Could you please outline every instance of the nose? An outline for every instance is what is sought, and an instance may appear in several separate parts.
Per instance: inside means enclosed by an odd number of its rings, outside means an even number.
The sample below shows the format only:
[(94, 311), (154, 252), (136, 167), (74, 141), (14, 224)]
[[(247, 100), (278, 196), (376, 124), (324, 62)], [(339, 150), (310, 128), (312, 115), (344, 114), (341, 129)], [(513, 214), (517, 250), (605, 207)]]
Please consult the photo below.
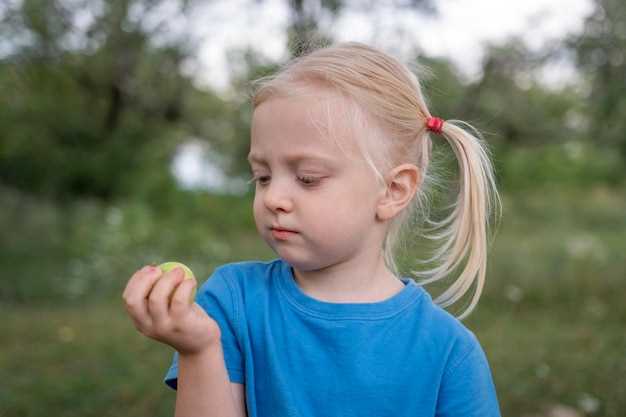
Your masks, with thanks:
[(263, 201), (266, 207), (272, 211), (291, 211), (293, 205), (292, 201), (288, 196), (288, 186), (281, 186), (278, 181), (274, 180), (267, 185), (263, 191)]

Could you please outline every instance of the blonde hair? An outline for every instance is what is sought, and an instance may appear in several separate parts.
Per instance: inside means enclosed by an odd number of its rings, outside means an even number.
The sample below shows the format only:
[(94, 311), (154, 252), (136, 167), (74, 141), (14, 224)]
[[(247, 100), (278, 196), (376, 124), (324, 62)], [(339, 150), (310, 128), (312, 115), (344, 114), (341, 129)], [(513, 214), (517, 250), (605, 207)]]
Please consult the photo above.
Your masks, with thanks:
[[(489, 219), (495, 208), (501, 207), (487, 146), (479, 132), (469, 124), (458, 120), (445, 120), (441, 133), (455, 152), (459, 167), (460, 187), (452, 213), (440, 221), (430, 220), (428, 190), (441, 182), (439, 176), (431, 174), (428, 169), (432, 151), (432, 143), (424, 122), (431, 116), (421, 91), (420, 82), (415, 74), (397, 59), (379, 50), (359, 42), (345, 42), (311, 49), (305, 54), (291, 59), (276, 73), (252, 81), (251, 101), (254, 109), (272, 97), (305, 94), (307, 84), (318, 83), (347, 98), (354, 104), (351, 115), (353, 126), (359, 126), (360, 137), (383, 148), (375, 153), (378, 160), (382, 159), (383, 171), (400, 163), (412, 163), (419, 168), (421, 181), (410, 204), (390, 222), (382, 247), (385, 263), (392, 272), (399, 276), (394, 254), (401, 241), (401, 233), (413, 219), (420, 216), (430, 227), (424, 227), (423, 238), (443, 241), (432, 257), (418, 263), (436, 262), (437, 267), (422, 271), (411, 271), (415, 276), (426, 278), (418, 281), (419, 286), (434, 282), (449, 275), (467, 255), (467, 263), (457, 279), (434, 302), (444, 308), (459, 300), (477, 278), (476, 290), (468, 309), (457, 318), (461, 321), (473, 311), (481, 295), (485, 279), (488, 241)], [(384, 178), (367, 148), (361, 147), (362, 153), (381, 184), (385, 184)], [(415, 65), (418, 73), (427, 73), (427, 67)], [(475, 135), (460, 127), (466, 125)]]

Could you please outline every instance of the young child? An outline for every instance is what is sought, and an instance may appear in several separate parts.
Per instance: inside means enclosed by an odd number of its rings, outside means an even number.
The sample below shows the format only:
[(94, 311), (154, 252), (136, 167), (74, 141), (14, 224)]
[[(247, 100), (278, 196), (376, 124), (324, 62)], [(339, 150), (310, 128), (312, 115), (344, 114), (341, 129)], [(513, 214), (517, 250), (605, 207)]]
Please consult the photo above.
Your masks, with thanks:
[[(484, 285), (489, 219), (499, 200), (486, 144), (459, 126), (464, 123), (430, 116), (416, 75), (396, 59), (379, 50), (353, 41), (320, 48), (290, 61), (277, 74), (261, 78), (255, 84), (249, 160), (255, 184), (254, 217), (259, 234), (278, 256), (275, 260), (233, 262), (218, 267), (199, 289), (193, 304), (188, 302), (195, 280), (184, 280), (180, 269), (161, 275), (156, 268), (147, 266), (131, 277), (123, 295), (127, 310), (141, 333), (176, 349), (163, 382), (177, 391), (176, 416), (323, 417), (500, 416), (499, 406), (487, 358), (475, 335), (460, 322), (474, 309)], [(460, 188), (454, 211), (441, 221), (429, 220), (426, 192), (437, 181), (428, 170), (431, 153), (431, 132), (447, 142), (459, 160)], [(432, 259), (440, 266), (414, 274), (428, 279), (420, 281), (399, 275), (393, 256), (411, 221), (420, 216), (440, 232), (423, 236), (444, 241)], [(467, 263), (454, 283), (434, 301), (421, 285), (447, 277), (467, 255)], [(443, 309), (460, 299), (476, 280), (476, 291), (468, 308), (458, 319)]]

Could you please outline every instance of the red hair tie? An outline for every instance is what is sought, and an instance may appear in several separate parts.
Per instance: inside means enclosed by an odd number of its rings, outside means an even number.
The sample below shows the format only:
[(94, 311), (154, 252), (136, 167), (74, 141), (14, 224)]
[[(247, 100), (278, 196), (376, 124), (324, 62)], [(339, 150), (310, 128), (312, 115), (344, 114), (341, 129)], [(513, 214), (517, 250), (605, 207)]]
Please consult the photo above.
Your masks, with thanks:
[(426, 126), (427, 130), (429, 130), (437, 134), (441, 134), (442, 128), (444, 122), (445, 121), (440, 118), (436, 117), (429, 117), (426, 122)]

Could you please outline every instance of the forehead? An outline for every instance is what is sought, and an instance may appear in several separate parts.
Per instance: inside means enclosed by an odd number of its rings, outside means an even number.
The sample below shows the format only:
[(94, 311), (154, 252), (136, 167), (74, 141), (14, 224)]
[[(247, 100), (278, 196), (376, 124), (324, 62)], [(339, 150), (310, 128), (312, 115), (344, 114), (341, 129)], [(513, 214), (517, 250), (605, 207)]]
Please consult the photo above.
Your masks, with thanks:
[[(309, 152), (305, 153), (287, 153), (278, 157), (288, 164), (294, 164), (303, 161), (308, 161), (324, 165), (333, 165), (338, 162), (337, 158), (333, 156), (320, 153), (312, 153)], [(268, 158), (262, 153), (251, 151), (247, 158), (248, 162), (252, 164), (253, 163), (265, 164)]]
[(323, 90), (319, 90), (292, 97), (274, 97), (258, 106), (253, 112), (249, 161), (258, 161), (273, 157), (290, 161), (307, 159), (321, 161), (344, 161), (356, 153), (357, 146), (350, 121), (351, 103), (339, 95)]

